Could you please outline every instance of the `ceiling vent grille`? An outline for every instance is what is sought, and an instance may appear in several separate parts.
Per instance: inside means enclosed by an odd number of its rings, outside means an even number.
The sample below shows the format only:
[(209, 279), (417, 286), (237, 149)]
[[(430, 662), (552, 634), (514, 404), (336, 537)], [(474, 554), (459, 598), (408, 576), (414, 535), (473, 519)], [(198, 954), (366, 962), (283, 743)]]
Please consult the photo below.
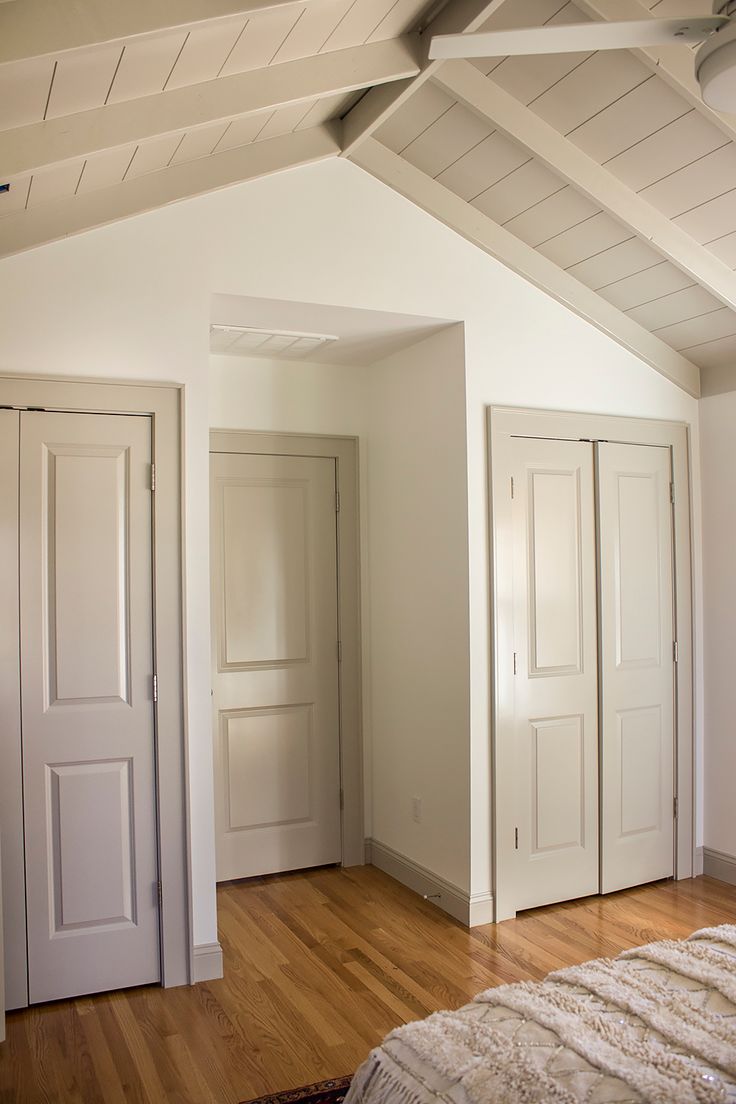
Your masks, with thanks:
[(307, 359), (318, 350), (328, 344), (338, 340), (337, 336), (324, 334), (234, 326), (217, 325), (213, 324), (210, 328), (210, 348), (212, 352), (243, 356), (271, 357), (289, 359)]

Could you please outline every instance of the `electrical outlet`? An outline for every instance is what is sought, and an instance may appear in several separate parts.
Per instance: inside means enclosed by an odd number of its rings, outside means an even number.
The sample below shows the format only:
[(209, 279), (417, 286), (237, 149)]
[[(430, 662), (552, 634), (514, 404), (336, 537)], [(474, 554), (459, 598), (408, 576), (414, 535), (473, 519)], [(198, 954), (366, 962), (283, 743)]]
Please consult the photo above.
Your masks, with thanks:
[(414, 796), (412, 799), (412, 815), (413, 819), (416, 823), (420, 823), (422, 819), (422, 801), (420, 797)]

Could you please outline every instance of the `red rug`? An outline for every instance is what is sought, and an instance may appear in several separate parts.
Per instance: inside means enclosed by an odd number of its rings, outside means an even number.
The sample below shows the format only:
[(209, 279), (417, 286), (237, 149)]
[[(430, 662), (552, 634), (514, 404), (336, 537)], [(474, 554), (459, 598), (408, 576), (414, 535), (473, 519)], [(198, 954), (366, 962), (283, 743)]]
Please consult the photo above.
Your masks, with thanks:
[(251, 1101), (243, 1102), (243, 1104), (340, 1104), (344, 1099), (350, 1084), (352, 1077), (348, 1076), (322, 1082), (307, 1086), (261, 1097)]

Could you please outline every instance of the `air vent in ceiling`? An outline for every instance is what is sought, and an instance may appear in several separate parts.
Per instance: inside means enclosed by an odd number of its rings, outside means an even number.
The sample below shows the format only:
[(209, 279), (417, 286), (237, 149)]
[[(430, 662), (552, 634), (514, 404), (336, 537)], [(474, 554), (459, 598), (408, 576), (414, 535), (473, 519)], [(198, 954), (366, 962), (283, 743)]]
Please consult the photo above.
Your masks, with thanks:
[(306, 359), (327, 344), (338, 340), (338, 336), (294, 331), (269, 330), (247, 327), (218, 325), (212, 324), (210, 328), (210, 348), (212, 352), (244, 356), (271, 357), (289, 359)]

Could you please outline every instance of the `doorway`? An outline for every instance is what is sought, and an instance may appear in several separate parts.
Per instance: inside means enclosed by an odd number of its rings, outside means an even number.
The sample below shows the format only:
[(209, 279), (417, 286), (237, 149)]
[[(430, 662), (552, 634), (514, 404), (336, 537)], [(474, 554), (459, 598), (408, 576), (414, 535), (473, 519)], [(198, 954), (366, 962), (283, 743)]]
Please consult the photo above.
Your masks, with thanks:
[(690, 644), (689, 498), (686, 427), (631, 419), (494, 409), (490, 412), (494, 588), (494, 766), (496, 919), (506, 919), (518, 910), (676, 875), (688, 877), (692, 869), (691, 771), (692, 743)]
[[(0, 789), (6, 1008), (157, 980), (168, 986), (190, 981), (186, 835), (184, 814), (179, 433), (179, 389), (0, 378), (2, 478), (0, 544), (2, 603), (6, 614), (0, 644), (0, 698), (4, 723), (0, 754)], [(152, 490), (153, 461), (159, 464), (160, 503)], [(154, 675), (162, 676), (163, 691), (156, 695)], [(167, 922), (159, 925), (162, 901)]]
[(335, 863), (358, 865), (364, 861), (359, 681), (357, 446), (355, 439), (213, 430), (211, 437), (212, 683), (216, 808), (217, 878), (223, 881)]

